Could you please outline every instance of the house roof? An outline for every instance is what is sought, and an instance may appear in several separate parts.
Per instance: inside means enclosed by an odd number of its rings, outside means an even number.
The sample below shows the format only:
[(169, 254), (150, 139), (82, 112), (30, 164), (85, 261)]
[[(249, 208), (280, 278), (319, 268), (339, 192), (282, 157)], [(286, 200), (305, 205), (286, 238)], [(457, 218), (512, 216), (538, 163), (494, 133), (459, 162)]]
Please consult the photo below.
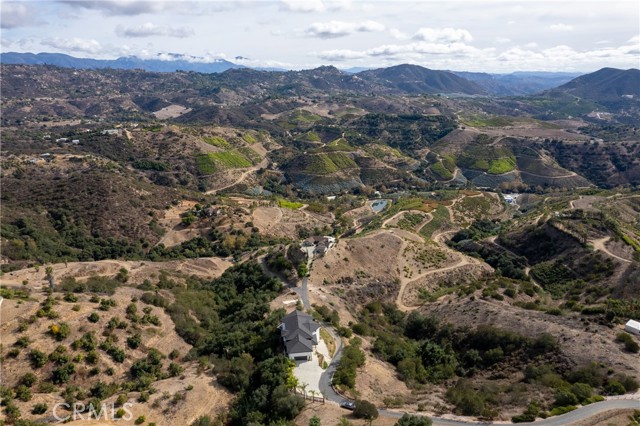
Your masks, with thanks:
[(317, 345), (317, 340), (314, 333), (321, 326), (315, 322), (311, 316), (301, 311), (296, 310), (283, 318), (282, 323), (280, 327), (281, 331), (281, 335), (284, 341), (287, 353), (309, 352), (313, 350), (313, 345)]

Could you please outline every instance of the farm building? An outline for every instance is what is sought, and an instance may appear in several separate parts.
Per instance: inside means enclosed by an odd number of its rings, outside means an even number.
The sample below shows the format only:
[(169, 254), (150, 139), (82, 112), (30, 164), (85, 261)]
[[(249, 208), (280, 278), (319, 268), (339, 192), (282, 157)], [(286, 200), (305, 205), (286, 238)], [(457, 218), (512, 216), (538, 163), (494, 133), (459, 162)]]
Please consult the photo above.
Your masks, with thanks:
[(320, 325), (314, 321), (311, 316), (301, 311), (296, 310), (284, 317), (279, 327), (285, 348), (287, 356), (294, 361), (307, 361), (311, 360), (313, 351), (319, 340)]
[(640, 335), (640, 322), (633, 320), (629, 320), (625, 325), (624, 330), (628, 332), (629, 333), (636, 335)]

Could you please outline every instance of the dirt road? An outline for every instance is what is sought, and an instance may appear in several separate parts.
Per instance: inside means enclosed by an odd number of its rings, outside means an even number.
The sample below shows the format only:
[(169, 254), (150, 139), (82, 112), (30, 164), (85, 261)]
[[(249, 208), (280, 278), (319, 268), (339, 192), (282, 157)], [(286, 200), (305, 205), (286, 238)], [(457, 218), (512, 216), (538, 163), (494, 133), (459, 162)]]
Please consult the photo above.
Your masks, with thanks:
[(611, 238), (610, 236), (606, 236), (606, 237), (594, 240), (590, 240), (590, 243), (593, 244), (594, 248), (603, 252), (610, 256), (615, 258), (623, 262), (628, 263), (632, 263), (632, 261), (628, 259), (623, 258), (611, 252), (607, 249), (605, 245)]

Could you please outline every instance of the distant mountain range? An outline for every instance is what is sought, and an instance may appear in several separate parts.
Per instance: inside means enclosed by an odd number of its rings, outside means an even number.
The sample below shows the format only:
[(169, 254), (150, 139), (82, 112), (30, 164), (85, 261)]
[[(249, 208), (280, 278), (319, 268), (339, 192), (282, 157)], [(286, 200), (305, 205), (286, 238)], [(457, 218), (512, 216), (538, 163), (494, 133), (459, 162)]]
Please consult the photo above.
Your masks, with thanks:
[(218, 59), (213, 62), (189, 61), (177, 55), (175, 60), (143, 59), (133, 56), (120, 58), (113, 60), (103, 60), (87, 58), (78, 58), (63, 54), (53, 53), (23, 53), (10, 52), (0, 54), (0, 63), (5, 64), (34, 65), (51, 65), (68, 68), (89, 69), (111, 68), (116, 69), (143, 69), (147, 71), (161, 72), (190, 71), (205, 73), (217, 73), (236, 68), (243, 68), (243, 66), (222, 59)]
[(489, 93), (498, 96), (509, 96), (528, 95), (538, 93), (548, 89), (555, 88), (583, 74), (581, 73), (551, 72), (516, 72), (508, 74), (497, 74), (466, 72), (454, 72), (454, 74), (476, 83)]
[(139, 69), (154, 72), (190, 71), (209, 74), (234, 71), (220, 79), (245, 84), (266, 83), (277, 87), (285, 81), (292, 91), (321, 90), (329, 92), (344, 91), (377, 93), (414, 94), (452, 94), (490, 96), (519, 96), (543, 93), (552, 95), (567, 94), (599, 102), (615, 102), (626, 99), (640, 97), (640, 71), (636, 69), (624, 70), (605, 68), (593, 73), (581, 76), (577, 73), (551, 72), (517, 72), (509, 74), (497, 74), (433, 70), (419, 66), (406, 64), (377, 69), (353, 68), (342, 71), (330, 65), (309, 70), (291, 71), (272, 69), (250, 68), (221, 59), (211, 62), (203, 62), (195, 58), (186, 59), (183, 55), (174, 55), (175, 60), (143, 59), (134, 56), (108, 60), (81, 58), (55, 53), (23, 53), (10, 52), (0, 54), (0, 63), (23, 65), (52, 65), (66, 68), (89, 69), (111, 68), (128, 70)]

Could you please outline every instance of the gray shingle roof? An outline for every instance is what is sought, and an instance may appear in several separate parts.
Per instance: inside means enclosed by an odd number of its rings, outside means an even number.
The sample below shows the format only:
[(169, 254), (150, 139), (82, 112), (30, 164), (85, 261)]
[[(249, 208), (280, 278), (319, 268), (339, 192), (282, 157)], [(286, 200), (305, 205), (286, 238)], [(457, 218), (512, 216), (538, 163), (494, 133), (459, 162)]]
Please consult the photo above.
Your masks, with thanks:
[(315, 322), (311, 316), (301, 311), (296, 310), (283, 318), (281, 326), (281, 334), (288, 354), (289, 353), (311, 352), (314, 346), (318, 343), (313, 333), (321, 326)]

